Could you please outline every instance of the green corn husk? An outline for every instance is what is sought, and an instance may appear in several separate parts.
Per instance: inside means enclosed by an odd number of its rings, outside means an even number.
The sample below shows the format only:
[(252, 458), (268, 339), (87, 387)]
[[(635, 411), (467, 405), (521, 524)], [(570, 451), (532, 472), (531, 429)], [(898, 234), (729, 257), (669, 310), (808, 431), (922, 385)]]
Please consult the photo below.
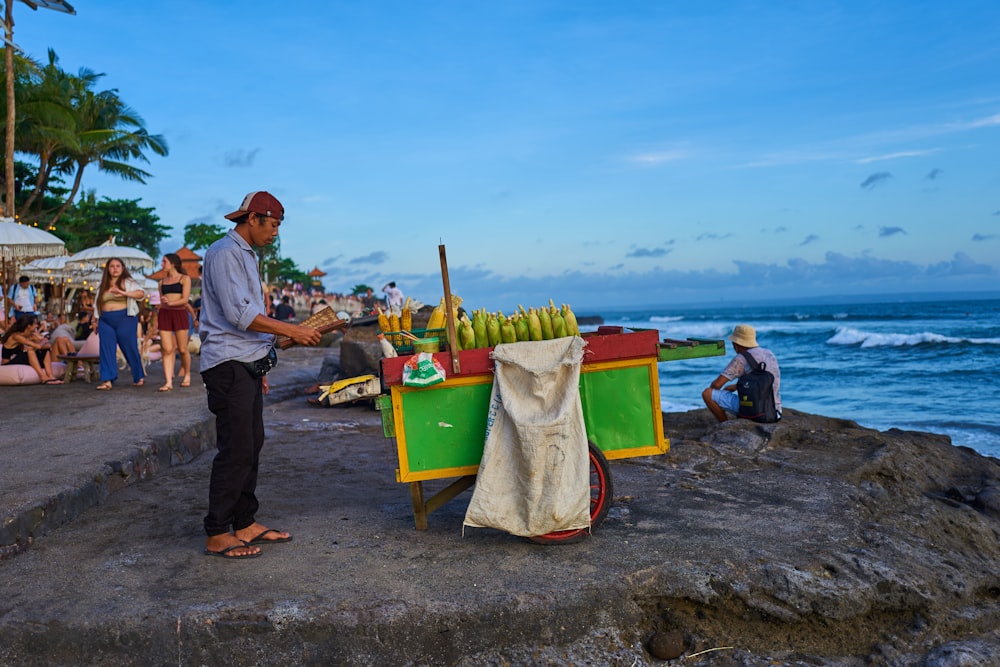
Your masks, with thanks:
[(549, 312), (546, 307), (538, 308), (538, 318), (539, 318), (542, 335), (542, 340), (550, 340), (554, 337), (553, 333), (551, 320)]
[(514, 325), (516, 338), (518, 342), (529, 341), (530, 337), (528, 329), (528, 320), (526, 315), (517, 314), (517, 315), (514, 319)]
[(500, 328), (501, 338), (501, 342), (506, 343), (513, 343), (517, 342), (516, 331), (513, 321), (509, 318), (504, 317)]
[(488, 344), (489, 347), (493, 347), (501, 342), (500, 324), (495, 314), (489, 312), (486, 317), (486, 332)]
[(465, 350), (474, 349), (476, 345), (475, 340), (475, 335), (472, 322), (465, 313), (460, 320), (460, 324), (458, 332), (459, 345), (461, 350)]
[(535, 308), (531, 307), (528, 312), (528, 320), (529, 340), (534, 341), (538, 341), (543, 340), (539, 314)]
[(474, 335), (474, 348), (485, 348), (489, 347), (486, 329), (486, 319), (484, 310), (476, 311), (474, 310), (472, 324)]
[(562, 304), (562, 309), (561, 311), (566, 324), (567, 334), (573, 336), (580, 336), (580, 330), (575, 315), (568, 304)]

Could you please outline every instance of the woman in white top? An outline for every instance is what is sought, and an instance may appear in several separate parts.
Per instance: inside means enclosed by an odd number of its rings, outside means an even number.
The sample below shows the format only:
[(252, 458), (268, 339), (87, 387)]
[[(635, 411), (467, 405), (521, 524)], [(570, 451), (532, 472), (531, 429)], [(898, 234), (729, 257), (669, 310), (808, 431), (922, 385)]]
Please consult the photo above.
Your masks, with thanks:
[(144, 385), (144, 374), (136, 335), (138, 324), (138, 299), (145, 299), (145, 292), (131, 276), (121, 259), (113, 258), (107, 262), (95, 300), (94, 312), (100, 344), (100, 383), (97, 390), (110, 390), (118, 377), (117, 350), (120, 347), (131, 369), (134, 386)]

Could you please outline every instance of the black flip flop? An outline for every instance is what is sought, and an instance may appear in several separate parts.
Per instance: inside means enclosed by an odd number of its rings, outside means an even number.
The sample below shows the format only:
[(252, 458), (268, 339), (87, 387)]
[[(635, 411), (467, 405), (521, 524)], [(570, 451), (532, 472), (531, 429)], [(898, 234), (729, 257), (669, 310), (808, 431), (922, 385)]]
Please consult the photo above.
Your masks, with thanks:
[(282, 543), (292, 541), (292, 535), (286, 538), (268, 539), (264, 539), (264, 536), (270, 533), (281, 532), (273, 529), (267, 529), (256, 536), (252, 539), (246, 542), (246, 544), (256, 546), (266, 544)]
[(204, 551), (205, 555), (218, 557), (230, 560), (239, 560), (259, 557), (262, 553), (262, 551), (258, 551), (254, 553), (249, 553), (241, 555), (226, 555), (231, 551), (249, 546), (246, 542), (242, 544), (234, 545), (219, 551), (214, 551), (206, 549)]

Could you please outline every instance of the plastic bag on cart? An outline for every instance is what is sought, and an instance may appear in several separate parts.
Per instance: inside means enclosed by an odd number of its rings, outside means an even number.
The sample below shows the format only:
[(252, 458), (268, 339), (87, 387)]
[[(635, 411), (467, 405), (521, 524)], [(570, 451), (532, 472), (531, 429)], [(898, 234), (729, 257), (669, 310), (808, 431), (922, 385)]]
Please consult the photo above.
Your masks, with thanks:
[(411, 357), (404, 365), (402, 372), (403, 386), (424, 387), (444, 382), (446, 376), (443, 366), (433, 357), (432, 353), (422, 352)]
[(496, 528), (518, 536), (531, 537), (557, 531), (590, 528), (590, 490), (588, 442), (579, 392), (579, 381), (585, 341), (578, 336), (541, 341), (497, 345), (492, 354), (495, 366), (485, 445), (473, 494), (463, 526)]

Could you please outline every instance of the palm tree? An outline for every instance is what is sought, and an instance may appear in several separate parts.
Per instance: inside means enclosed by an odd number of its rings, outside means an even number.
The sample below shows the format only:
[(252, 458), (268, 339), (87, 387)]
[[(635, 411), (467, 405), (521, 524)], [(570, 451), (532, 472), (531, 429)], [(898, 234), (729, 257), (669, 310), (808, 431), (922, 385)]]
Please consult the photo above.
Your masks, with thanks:
[(41, 69), (38, 84), (29, 87), (17, 108), (23, 112), (24, 119), (17, 128), (17, 151), (38, 157), (38, 167), (33, 190), (20, 206), (24, 216), (37, 218), (41, 217), (44, 198), (51, 175), (59, 166), (55, 159), (60, 150), (77, 147), (74, 100), (78, 93), (92, 85), (100, 76), (87, 69), (82, 69), (75, 78), (58, 67), (58, 58), (51, 48), (48, 52), (48, 64)]
[(116, 89), (95, 93), (88, 88), (79, 93), (75, 103), (76, 119), (76, 146), (63, 146), (53, 157), (58, 163), (58, 169), (68, 174), (75, 171), (71, 189), (64, 202), (49, 222), (53, 225), (71, 204), (80, 187), (84, 170), (89, 164), (96, 164), (100, 171), (116, 175), (125, 180), (145, 183), (150, 173), (126, 162), (133, 159), (149, 163), (144, 151), (149, 150), (161, 156), (168, 155), (167, 143), (161, 135), (152, 135), (148, 133), (140, 116), (120, 100)]

